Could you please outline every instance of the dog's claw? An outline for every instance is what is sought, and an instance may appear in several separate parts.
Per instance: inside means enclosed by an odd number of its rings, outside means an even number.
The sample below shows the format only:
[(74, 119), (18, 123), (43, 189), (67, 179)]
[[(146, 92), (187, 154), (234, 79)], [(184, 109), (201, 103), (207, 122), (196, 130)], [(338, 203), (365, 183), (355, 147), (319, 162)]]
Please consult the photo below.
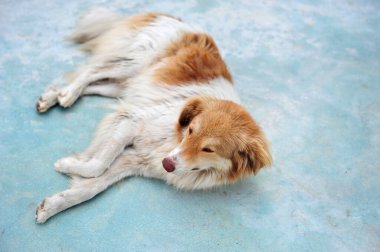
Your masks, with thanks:
[(40, 111), (40, 105), (38, 101), (36, 104), (36, 109), (39, 113)]

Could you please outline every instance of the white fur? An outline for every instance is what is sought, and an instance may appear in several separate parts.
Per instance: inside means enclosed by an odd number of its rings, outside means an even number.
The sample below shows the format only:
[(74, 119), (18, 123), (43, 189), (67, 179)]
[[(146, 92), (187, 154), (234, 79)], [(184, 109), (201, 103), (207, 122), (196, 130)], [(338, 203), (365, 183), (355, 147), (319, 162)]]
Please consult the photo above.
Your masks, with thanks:
[[(98, 10), (85, 15), (70, 38), (77, 40), (88, 38), (83, 47), (91, 48), (93, 56), (76, 71), (70, 74), (69, 84), (61, 88), (50, 88), (41, 97), (37, 104), (38, 111), (43, 112), (57, 103), (64, 107), (69, 107), (82, 95), (95, 94), (120, 98), (121, 102), (116, 111), (106, 117), (99, 126), (93, 141), (83, 153), (58, 160), (55, 165), (56, 170), (70, 175), (74, 178), (70, 189), (46, 198), (37, 208), (36, 221), (42, 223), (57, 213), (91, 198), (116, 182), (126, 177), (138, 175), (162, 179), (180, 189), (202, 189), (226, 182), (214, 178), (218, 175), (211, 170), (199, 177), (199, 171), (182, 173), (180, 167), (176, 173), (166, 173), (161, 164), (163, 158), (171, 155), (180, 160), (180, 149), (176, 149), (177, 144), (175, 128), (181, 108), (186, 100), (192, 96), (205, 95), (240, 103), (237, 93), (229, 81), (221, 77), (202, 84), (198, 83), (189, 83), (185, 85), (165, 85), (153, 82), (152, 73), (163, 63), (153, 64), (157, 57), (184, 32), (203, 32), (199, 29), (165, 16), (160, 17), (151, 25), (136, 31), (123, 30), (124, 19), (117, 15), (104, 10)], [(231, 165), (230, 160), (220, 160), (212, 164), (204, 163), (198, 168), (205, 170), (212, 165), (222, 169), (228, 169)]]

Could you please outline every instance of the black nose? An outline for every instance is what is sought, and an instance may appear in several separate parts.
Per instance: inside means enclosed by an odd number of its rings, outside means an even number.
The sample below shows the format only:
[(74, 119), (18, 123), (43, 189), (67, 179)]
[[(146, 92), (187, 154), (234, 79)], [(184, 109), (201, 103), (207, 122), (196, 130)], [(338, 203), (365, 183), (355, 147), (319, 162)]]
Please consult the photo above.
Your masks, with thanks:
[(167, 157), (165, 158), (164, 158), (162, 162), (164, 169), (168, 172), (173, 172), (175, 169), (175, 161), (174, 163), (173, 159)]

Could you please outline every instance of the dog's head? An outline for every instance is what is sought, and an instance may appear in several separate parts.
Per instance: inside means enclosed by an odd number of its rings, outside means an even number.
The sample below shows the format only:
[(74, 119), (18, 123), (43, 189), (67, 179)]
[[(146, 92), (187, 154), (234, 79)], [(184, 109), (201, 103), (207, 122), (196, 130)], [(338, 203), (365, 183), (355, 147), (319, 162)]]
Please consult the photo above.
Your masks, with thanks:
[(221, 174), (221, 179), (232, 182), (245, 177), (251, 174), (256, 174), (262, 167), (270, 165), (272, 160), (266, 139), (260, 128), (255, 122), (246, 110), (239, 105), (230, 101), (216, 99), (205, 97), (195, 97), (188, 100), (184, 106), (178, 120), (177, 127), (178, 139), (180, 143), (163, 161), (163, 165), (166, 171), (180, 173), (214, 171)]

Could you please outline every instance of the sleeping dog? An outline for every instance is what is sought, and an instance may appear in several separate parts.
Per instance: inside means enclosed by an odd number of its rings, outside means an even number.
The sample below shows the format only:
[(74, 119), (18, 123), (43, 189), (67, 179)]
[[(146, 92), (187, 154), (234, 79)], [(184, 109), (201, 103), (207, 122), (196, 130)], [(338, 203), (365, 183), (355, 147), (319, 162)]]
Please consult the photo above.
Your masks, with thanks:
[(231, 75), (212, 37), (199, 28), (186, 24), (178, 18), (169, 15), (157, 13), (148, 13), (125, 17), (104, 9), (97, 8), (82, 16), (69, 39), (78, 44), (79, 48), (89, 53), (89, 60), (76, 70), (66, 75), (68, 85), (61, 87), (49, 86), (39, 99), (36, 106), (38, 111), (42, 113), (57, 104), (66, 108), (72, 106), (78, 98), (84, 95), (97, 95), (118, 98), (120, 103), (114, 112), (105, 117), (98, 127), (94, 140), (83, 153), (63, 158), (55, 162), (55, 169), (71, 177), (71, 188), (44, 199), (37, 209), (36, 216), (37, 223), (42, 223), (59, 212), (90, 199), (118, 181), (130, 176), (141, 176), (161, 179), (177, 188), (186, 190), (203, 189), (234, 182), (257, 173), (262, 167), (271, 165), (272, 160), (267, 141), (263, 132), (251, 116), (240, 104), (239, 98), (234, 88)]

